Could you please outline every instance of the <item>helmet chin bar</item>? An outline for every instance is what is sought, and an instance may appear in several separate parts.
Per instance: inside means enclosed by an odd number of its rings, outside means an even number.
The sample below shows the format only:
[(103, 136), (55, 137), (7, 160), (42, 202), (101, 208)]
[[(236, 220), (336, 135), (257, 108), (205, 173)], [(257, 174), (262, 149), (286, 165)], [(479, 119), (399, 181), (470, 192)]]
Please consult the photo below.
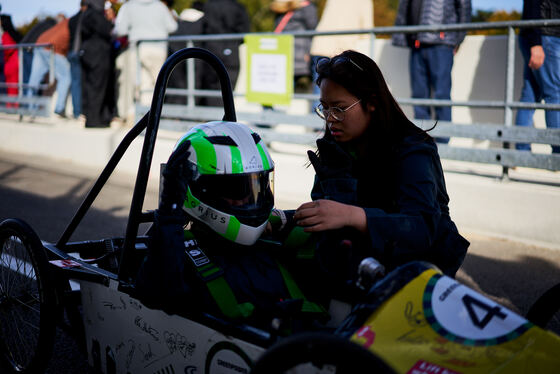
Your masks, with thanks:
[(250, 226), (242, 223), (234, 216), (220, 211), (205, 204), (192, 195), (189, 190), (188, 196), (184, 203), (183, 208), (190, 216), (208, 226), (226, 239), (242, 245), (253, 245), (258, 239), (264, 231), (268, 221), (266, 220), (260, 225), (256, 227)]

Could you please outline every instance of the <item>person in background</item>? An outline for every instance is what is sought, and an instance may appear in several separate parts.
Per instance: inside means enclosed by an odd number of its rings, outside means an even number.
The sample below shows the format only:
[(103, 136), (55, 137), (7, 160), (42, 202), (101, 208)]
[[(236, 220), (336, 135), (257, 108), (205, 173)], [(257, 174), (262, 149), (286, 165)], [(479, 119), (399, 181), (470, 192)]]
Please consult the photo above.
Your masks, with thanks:
[(80, 3), (80, 11), (69, 19), (70, 41), (71, 45), (67, 57), (70, 63), (71, 73), (71, 92), (73, 111), (73, 117), (78, 118), (82, 112), (82, 106), (81, 102), (82, 98), (82, 76), (81, 72), (82, 68), (81, 63), (81, 58), (82, 26), (84, 14), (87, 8), (86, 0), (82, 0)]
[[(270, 6), (271, 10), (276, 14), (275, 21), (275, 33), (298, 31), (313, 30), (316, 28), (318, 19), (317, 14), (317, 9), (314, 3), (308, 0), (274, 0)], [(311, 77), (311, 60), (310, 56), (311, 38), (296, 37), (294, 41), (294, 82), (296, 83), (302, 79)]]
[[(203, 10), (204, 4), (200, 1), (194, 1), (191, 8), (187, 8), (182, 11), (178, 18), (178, 27), (176, 31), (169, 36), (197, 35), (202, 34), (202, 19), (204, 15)], [(187, 89), (187, 81), (186, 62), (181, 62), (173, 71), (169, 79), (168, 88)], [(204, 62), (195, 58), (195, 88), (200, 90), (202, 83), (202, 71)], [(166, 93), (166, 103), (187, 105), (187, 97), (180, 95), (173, 95)], [(169, 56), (174, 53), (186, 47), (187, 42), (181, 41), (169, 42)], [(196, 42), (193, 46), (198, 47), (200, 43)]]
[(82, 112), (82, 65), (81, 61), (82, 31), (82, 25), (84, 17), (84, 13), (87, 8), (87, 3), (83, 0), (80, 3), (80, 10), (69, 19), (68, 26), (70, 30), (70, 49), (67, 56), (68, 60), (70, 63), (70, 75), (72, 78), (72, 82), (70, 85), (70, 93), (72, 97), (72, 114), (74, 118), (78, 118)]
[[(203, 29), (203, 34), (213, 34), (246, 33), (250, 31), (250, 23), (248, 14), (244, 6), (236, 0), (208, 0), (205, 4), (204, 8)], [(229, 74), (232, 89), (235, 89), (240, 68), (239, 47), (242, 41), (240, 40), (225, 40), (223, 41), (211, 41), (206, 43), (202, 46), (217, 56), (224, 64)], [(220, 90), (220, 85), (218, 78), (212, 67), (204, 63), (202, 77), (202, 88), (208, 90)], [(208, 97), (200, 99), (200, 105), (215, 106), (223, 106), (222, 99), (215, 97)]]
[[(138, 40), (156, 40), (167, 39), (169, 34), (177, 30), (177, 24), (172, 14), (165, 4), (159, 0), (129, 0), (120, 7), (115, 22), (115, 32), (117, 36), (127, 35), (132, 51), (132, 56), (136, 56), (136, 51), (138, 52), (139, 62), (135, 58), (128, 66), (128, 76), (126, 80), (134, 87), (136, 80), (136, 66), (140, 67), (140, 93), (139, 97), (141, 105), (150, 106), (153, 89), (160, 70), (167, 57), (167, 42), (143, 42), (137, 45)], [(133, 110), (133, 104), (129, 103), (129, 108)]]
[(383, 264), (387, 270), (414, 260), (427, 261), (436, 265), (447, 275), (453, 277), (463, 262), (469, 243), (459, 233), (449, 214), (449, 201), (443, 171), (435, 142), (426, 132), (413, 124), (405, 115), (391, 93), (377, 64), (367, 56), (355, 51), (346, 51), (331, 58), (322, 58), (317, 64), (318, 79), (321, 95), (317, 113), (325, 122), (325, 134), (317, 142), (317, 152), (308, 151), (309, 159), (315, 170), (315, 179), (311, 194), (312, 201), (302, 204), (295, 212), (292, 219), (307, 232), (318, 236), (314, 261), (302, 275), (311, 279), (302, 282), (312, 288), (307, 295), (321, 295), (329, 299), (334, 292), (344, 299), (347, 284), (356, 284), (358, 266), (364, 258), (373, 257)]
[[(401, 33), (393, 34), (393, 45), (401, 47), (408, 47), (410, 51), (409, 70), (412, 94), (412, 98), (450, 100), (452, 83), (451, 74), (454, 56), (465, 37), (466, 31), (437, 32)], [(471, 19), (471, 0), (434, 0), (430, 1), (414, 0), (400, 0), (395, 26), (454, 24), (459, 23), (468, 23)], [(414, 117), (421, 120), (432, 119), (431, 106), (414, 106)], [(447, 106), (435, 107), (435, 119), (442, 121), (451, 121), (451, 107)], [(450, 138), (436, 138), (439, 143), (447, 143)]]
[[(109, 59), (110, 65), (109, 72), (110, 70), (109, 78), (105, 98), (105, 105), (108, 111), (113, 118), (118, 117), (117, 98), (118, 94), (117, 77), (118, 72), (116, 66), (116, 59), (122, 48), (121, 41), (112, 32), (110, 42), (111, 46)], [(116, 17), (116, 11), (115, 4), (116, 0), (111, 1), (105, 1), (105, 6), (104, 10), (106, 19), (112, 24), (113, 30)]]
[[(327, 0), (321, 17), (314, 31), (340, 31), (362, 29), (370, 29), (374, 27), (374, 5), (372, 0), (348, 0), (343, 2), (336, 0)], [(355, 34), (353, 35), (338, 35), (316, 36), (312, 38), (310, 51), (312, 66), (313, 82), (317, 79), (315, 66), (317, 61), (323, 57), (331, 57), (348, 49), (352, 49), (366, 52), (363, 48), (369, 48), (369, 35), (365, 34)], [(314, 112), (316, 106), (320, 104), (318, 100), (311, 103), (311, 111)], [(313, 94), (320, 94), (318, 85), (313, 85)]]
[[(22, 44), (34, 44), (40, 35), (47, 30), (57, 24), (56, 18), (48, 17), (41, 21), (40, 21), (27, 32), (23, 37), (20, 42)], [(23, 83), (26, 85), (29, 81), (33, 56), (33, 48), (23, 48)]]
[(104, 0), (84, 0), (87, 8), (84, 12), (81, 28), (81, 42), (82, 86), (82, 112), (86, 118), (85, 128), (100, 128), (109, 127), (114, 114), (113, 109), (107, 102), (107, 93), (111, 88), (110, 84), (111, 68), (111, 32), (114, 25), (105, 17)]
[(53, 48), (45, 47), (38, 47), (34, 49), (31, 71), (29, 81), (29, 87), (27, 92), (27, 96), (37, 95), (44, 76), (49, 70), (51, 54), (54, 49), (54, 73), (56, 80), (57, 99), (55, 105), (55, 114), (61, 117), (66, 118), (66, 102), (71, 82), (70, 65), (66, 57), (69, 47), (69, 42), (70, 38), (69, 34), (68, 19), (63, 15), (58, 15), (59, 20), (57, 24), (44, 32), (37, 38), (36, 44), (51, 44)]
[[(536, 28), (522, 28), (519, 35), (519, 47), (525, 62), (523, 74), (523, 83), (520, 102), (539, 103), (543, 100), (548, 104), (560, 104), (560, 27), (547, 27), (542, 29)], [(560, 2), (551, 0), (524, 0), (522, 18), (523, 20), (536, 19), (560, 19)], [(516, 125), (526, 127), (532, 126), (534, 109), (519, 109), (516, 118)], [(560, 111), (546, 110), (545, 117), (547, 128), (560, 128)], [(531, 151), (530, 144), (518, 143), (515, 149)], [(551, 153), (560, 153), (560, 146), (554, 145)]]
[[(311, 1), (305, 0), (275, 0), (270, 5), (271, 11), (275, 13), (275, 27), (274, 32), (277, 33), (295, 31), (314, 30), (317, 24), (317, 11), (316, 7)], [(311, 39), (302, 37), (294, 37), (294, 62), (293, 66), (294, 74), (294, 91), (305, 92), (308, 86), (305, 82), (310, 80), (311, 64), (310, 51)], [(273, 105), (263, 105), (263, 110), (273, 110)], [(255, 124), (260, 128), (270, 128), (271, 126), (267, 124)]]
[[(18, 96), (18, 91), (17, 84), (19, 80), (19, 52), (17, 48), (7, 48), (3, 50), (4, 60), (4, 75), (7, 86), (7, 94), (10, 96)], [(14, 28), (10, 15), (4, 14), (0, 14), (0, 21), (3, 32), (1, 38), (1, 43), (3, 47), (6, 47), (18, 44), (22, 38), (21, 34)], [(17, 103), (7, 103), (7, 107), (14, 107), (18, 105)]]

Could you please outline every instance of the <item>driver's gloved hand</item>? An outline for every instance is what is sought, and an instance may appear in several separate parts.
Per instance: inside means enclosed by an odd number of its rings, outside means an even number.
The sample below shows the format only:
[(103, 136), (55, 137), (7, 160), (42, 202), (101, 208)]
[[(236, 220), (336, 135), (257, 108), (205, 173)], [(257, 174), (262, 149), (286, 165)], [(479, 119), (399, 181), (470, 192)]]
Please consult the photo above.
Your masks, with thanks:
[(309, 159), (315, 170), (318, 181), (324, 194), (324, 198), (348, 204), (355, 204), (357, 201), (357, 181), (351, 174), (353, 161), (350, 155), (334, 141), (321, 138), (317, 140), (317, 145), (319, 152), (319, 157), (311, 150), (307, 151)]
[(163, 182), (159, 205), (159, 209), (160, 213), (168, 215), (183, 212), (182, 207), (187, 194), (188, 182), (192, 175), (192, 171), (189, 167), (188, 158), (190, 154), (190, 141), (187, 140), (182, 143), (171, 155), (162, 173)]

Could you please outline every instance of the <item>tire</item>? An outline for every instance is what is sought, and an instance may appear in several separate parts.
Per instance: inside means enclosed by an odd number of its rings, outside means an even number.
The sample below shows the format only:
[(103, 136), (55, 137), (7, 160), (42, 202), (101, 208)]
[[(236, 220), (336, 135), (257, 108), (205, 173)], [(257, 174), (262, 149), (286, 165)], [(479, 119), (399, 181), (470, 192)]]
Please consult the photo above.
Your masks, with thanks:
[(23, 220), (9, 219), (0, 223), (0, 373), (39, 373), (44, 372), (51, 355), (54, 342), (56, 323), (56, 296), (49, 274), (48, 259), (44, 248), (36, 233)]
[(551, 330), (557, 334), (560, 334), (560, 283), (552, 287), (539, 297), (529, 310), (526, 316), (529, 321), (542, 328)]
[(251, 374), (275, 374), (283, 373), (300, 365), (309, 363), (319, 368), (324, 365), (335, 366), (337, 374), (368, 373), (394, 373), (396, 372), (376, 355), (355, 343), (335, 335), (323, 333), (305, 333), (284, 339), (267, 350), (254, 365)]

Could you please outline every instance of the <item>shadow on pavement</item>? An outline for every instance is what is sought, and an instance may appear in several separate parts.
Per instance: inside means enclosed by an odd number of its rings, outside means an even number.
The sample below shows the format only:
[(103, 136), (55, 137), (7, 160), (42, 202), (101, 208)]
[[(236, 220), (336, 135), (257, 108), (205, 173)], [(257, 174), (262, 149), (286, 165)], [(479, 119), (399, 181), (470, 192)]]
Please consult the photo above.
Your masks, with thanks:
[[(472, 243), (472, 247), (457, 275), (458, 280), (479, 291), (503, 305), (524, 316), (536, 300), (547, 290), (560, 282), (560, 266), (558, 260), (560, 255), (557, 251), (528, 246), (523, 246), (518, 243), (496, 240), (490, 244), (488, 239), (474, 239)], [(490, 257), (484, 252), (490, 250), (495, 252), (496, 242), (502, 246), (499, 258)], [(554, 331), (560, 334), (560, 324), (557, 320), (548, 327)], [(534, 254), (528, 252), (534, 250)]]

